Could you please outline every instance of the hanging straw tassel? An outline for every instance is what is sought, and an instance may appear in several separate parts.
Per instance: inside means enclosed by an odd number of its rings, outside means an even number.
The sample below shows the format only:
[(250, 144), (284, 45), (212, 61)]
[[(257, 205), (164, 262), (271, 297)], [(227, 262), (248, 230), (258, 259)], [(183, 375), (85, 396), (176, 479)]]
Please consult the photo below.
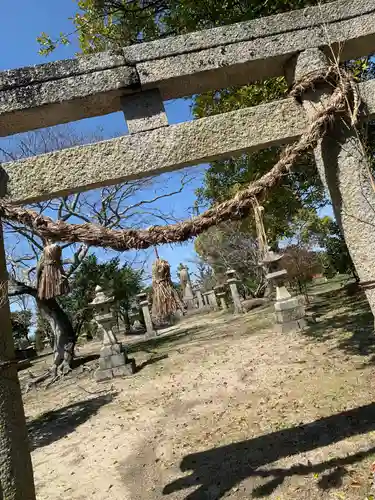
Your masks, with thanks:
[(62, 251), (60, 246), (56, 244), (50, 244), (45, 246), (38, 264), (37, 271), (37, 280), (38, 298), (42, 300), (48, 300), (63, 295), (69, 291), (68, 282), (63, 269), (62, 262)]
[(183, 310), (183, 305), (172, 283), (169, 263), (163, 259), (157, 258), (152, 267), (152, 285), (153, 293), (152, 318), (155, 323), (160, 325), (166, 322), (169, 322), (178, 309)]

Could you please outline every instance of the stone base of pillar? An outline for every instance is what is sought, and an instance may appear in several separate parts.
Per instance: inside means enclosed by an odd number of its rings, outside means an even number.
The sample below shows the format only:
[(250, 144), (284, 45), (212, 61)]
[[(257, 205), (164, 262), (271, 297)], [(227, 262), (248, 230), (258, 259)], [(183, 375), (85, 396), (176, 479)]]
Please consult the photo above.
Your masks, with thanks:
[(157, 334), (156, 330), (152, 330), (150, 331), (146, 331), (145, 336), (145, 338), (154, 338), (158, 335)]
[(276, 323), (275, 327), (275, 331), (278, 333), (285, 333), (296, 332), (304, 329), (306, 325), (306, 321), (303, 317), (302, 319), (294, 321), (282, 323)]
[(297, 331), (302, 329), (306, 326), (305, 317), (305, 309), (303, 305), (300, 300), (296, 297), (291, 297), (291, 298), (279, 301), (276, 302), (274, 306), (275, 310), (276, 330), (281, 333), (285, 333), (293, 331)]
[(117, 377), (121, 377), (131, 375), (136, 372), (136, 364), (134, 359), (128, 358), (121, 345), (122, 344), (113, 344), (109, 345), (103, 346), (100, 352), (99, 366), (94, 375), (96, 381), (98, 382), (111, 379)]

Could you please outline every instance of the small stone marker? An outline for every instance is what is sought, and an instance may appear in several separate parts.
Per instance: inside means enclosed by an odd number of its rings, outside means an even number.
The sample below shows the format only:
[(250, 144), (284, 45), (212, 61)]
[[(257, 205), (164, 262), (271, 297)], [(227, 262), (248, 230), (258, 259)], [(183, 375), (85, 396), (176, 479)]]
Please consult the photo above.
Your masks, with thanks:
[(138, 293), (137, 297), (139, 301), (139, 304), (142, 309), (143, 314), (146, 328), (146, 337), (155, 337), (156, 335), (156, 331), (155, 331), (150, 312), (148, 299), (147, 294), (148, 293), (143, 292), (139, 294)]
[(103, 334), (103, 346), (100, 351), (99, 367), (95, 373), (95, 378), (97, 382), (111, 379), (117, 377), (134, 374), (136, 370), (135, 360), (128, 358), (123, 347), (118, 341), (114, 332), (115, 320), (111, 306), (113, 302), (113, 298), (106, 296), (100, 286), (97, 286), (95, 290), (96, 295), (93, 301), (90, 305), (94, 308), (94, 317), (100, 328)]
[(239, 293), (237, 287), (237, 283), (238, 281), (236, 277), (236, 273), (235, 270), (231, 269), (226, 272), (227, 278), (227, 282), (230, 288), (231, 293), (233, 301), (235, 313), (244, 313)]
[(225, 289), (223, 285), (219, 285), (214, 288), (216, 295), (219, 299), (220, 306), (222, 310), (227, 310), (228, 308), (226, 301), (226, 293)]

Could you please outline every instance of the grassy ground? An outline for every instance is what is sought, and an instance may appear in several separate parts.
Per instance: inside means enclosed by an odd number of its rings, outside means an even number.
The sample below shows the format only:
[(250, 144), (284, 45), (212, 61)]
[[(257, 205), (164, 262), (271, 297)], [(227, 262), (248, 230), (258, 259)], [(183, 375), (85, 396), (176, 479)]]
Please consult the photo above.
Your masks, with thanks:
[[(165, 336), (143, 343), (133, 343), (130, 348), (140, 369), (134, 377), (97, 386), (84, 372), (48, 390), (31, 393), (25, 396), (39, 500), (80, 499), (148, 500), (169, 499), (178, 500), (267, 498), (272, 499), (344, 499), (363, 500), (373, 492), (371, 465), (375, 458), (375, 427), (374, 378), (375, 344), (372, 316), (363, 295), (350, 296), (336, 285), (335, 290), (317, 294), (309, 309), (310, 324), (303, 333), (277, 334), (272, 327), (272, 311), (268, 309), (239, 316), (215, 314), (191, 318)], [(34, 368), (35, 372), (42, 369), (42, 359)], [(97, 352), (99, 345), (93, 344), (90, 349)]]

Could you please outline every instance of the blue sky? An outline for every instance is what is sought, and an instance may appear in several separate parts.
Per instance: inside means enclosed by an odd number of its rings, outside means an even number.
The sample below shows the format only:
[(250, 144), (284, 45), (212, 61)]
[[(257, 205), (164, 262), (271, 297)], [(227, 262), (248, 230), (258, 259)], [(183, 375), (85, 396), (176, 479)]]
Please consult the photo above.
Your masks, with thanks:
[[(78, 51), (78, 46), (73, 33), (71, 46), (59, 47), (48, 57), (38, 55), (39, 46), (35, 38), (43, 31), (53, 36), (61, 32), (70, 33), (74, 30), (68, 18), (74, 15), (76, 11), (76, 2), (72, 0), (20, 0), (16, 2), (12, 0), (1, 0), (0, 42), (3, 49), (0, 56), (0, 70), (32, 65), (59, 59), (70, 58)], [(195, 199), (194, 190), (201, 185), (204, 168), (200, 168), (193, 171), (193, 181), (184, 190), (183, 194), (162, 201), (157, 207), (166, 212), (172, 212), (178, 217), (183, 218), (189, 208), (193, 205)], [(126, 125), (122, 112), (109, 115), (81, 121), (73, 124), (80, 131), (89, 133), (102, 128), (105, 136), (109, 137), (126, 133)], [(173, 275), (179, 262), (191, 260), (194, 256), (193, 245), (190, 241), (184, 245), (164, 246), (158, 252), (171, 263)], [(191, 101), (181, 99), (172, 101), (166, 103), (166, 111), (170, 123), (177, 123), (191, 119)], [(161, 182), (165, 181), (166, 189), (173, 191), (180, 183), (180, 173), (163, 176)], [(9, 144), (8, 140), (0, 140), (0, 144)], [(106, 254), (98, 253), (106, 259)], [(148, 197), (150, 193), (143, 193)]]

